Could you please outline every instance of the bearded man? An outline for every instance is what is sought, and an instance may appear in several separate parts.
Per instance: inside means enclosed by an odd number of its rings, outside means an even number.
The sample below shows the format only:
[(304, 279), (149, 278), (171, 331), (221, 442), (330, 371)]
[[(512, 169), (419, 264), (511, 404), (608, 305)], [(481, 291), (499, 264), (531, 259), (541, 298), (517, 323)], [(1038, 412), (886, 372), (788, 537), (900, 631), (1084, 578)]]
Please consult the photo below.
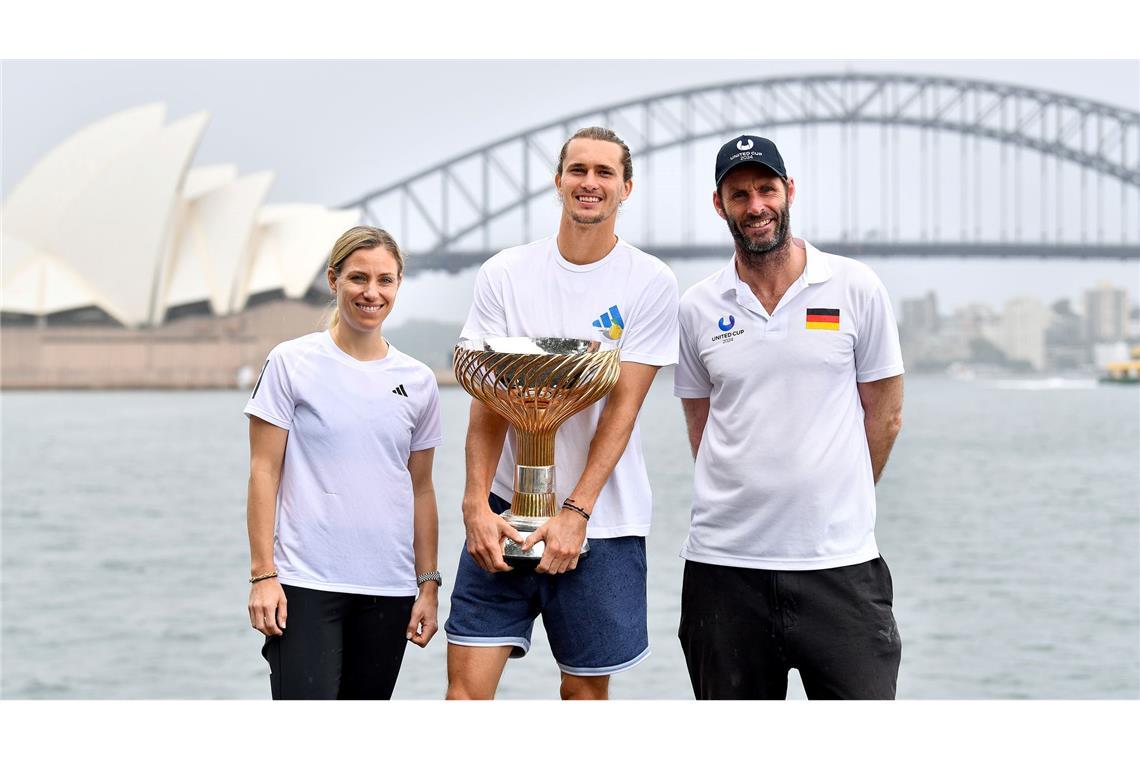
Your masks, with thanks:
[(890, 299), (879, 278), (863, 263), (821, 251), (791, 234), (790, 213), (797, 191), (775, 143), (757, 135), (743, 135), (726, 143), (717, 154), (713, 206), (727, 224), (736, 247), (731, 262), (685, 292), (680, 305), (681, 344), (673, 391), (682, 401), (695, 468), (690, 531), (681, 551), (685, 565), (679, 634), (697, 699), (784, 699), (789, 669), (798, 669), (808, 698), (894, 698), (902, 646), (893, 614), (892, 581), (875, 539), (876, 486), (901, 425), (903, 361)]

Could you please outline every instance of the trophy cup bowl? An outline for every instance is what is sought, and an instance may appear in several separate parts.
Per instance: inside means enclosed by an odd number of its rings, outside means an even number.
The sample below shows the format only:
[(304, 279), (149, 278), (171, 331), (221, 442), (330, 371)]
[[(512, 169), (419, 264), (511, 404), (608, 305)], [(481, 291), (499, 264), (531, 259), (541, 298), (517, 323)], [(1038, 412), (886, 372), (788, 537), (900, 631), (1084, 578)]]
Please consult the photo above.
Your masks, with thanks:
[[(454, 351), (454, 371), (460, 387), (508, 421), (516, 432), (517, 455), (511, 508), (500, 515), (525, 538), (556, 514), (554, 457), (556, 432), (564, 421), (608, 394), (620, 375), (619, 350), (602, 350), (600, 341), (561, 338), (491, 337), (460, 340)], [(545, 546), (541, 540), (524, 553), (520, 544), (506, 538), (503, 550), (505, 562), (517, 566), (540, 560)], [(584, 541), (581, 554), (588, 552), (588, 541)]]

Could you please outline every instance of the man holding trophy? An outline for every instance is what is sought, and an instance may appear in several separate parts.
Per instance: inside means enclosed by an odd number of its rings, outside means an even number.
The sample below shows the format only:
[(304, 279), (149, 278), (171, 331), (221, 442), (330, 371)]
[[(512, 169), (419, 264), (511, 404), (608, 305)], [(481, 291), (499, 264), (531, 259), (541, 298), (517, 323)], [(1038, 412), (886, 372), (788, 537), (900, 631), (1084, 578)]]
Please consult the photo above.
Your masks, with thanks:
[[(449, 699), (492, 699), (508, 657), (522, 657), (529, 648), (534, 620), (540, 613), (562, 677), (560, 692), (562, 699), (606, 699), (610, 675), (633, 667), (648, 655), (645, 536), (649, 530), (652, 500), (636, 419), (658, 367), (676, 363), (678, 287), (668, 266), (615, 236), (617, 210), (632, 190), (632, 164), (628, 147), (610, 130), (593, 126), (577, 131), (563, 146), (554, 180), (563, 207), (557, 235), (500, 252), (481, 267), (456, 360), (456, 377), (473, 396), (466, 446), (466, 480), (463, 509), (467, 538), (451, 599), (451, 611), (447, 622)], [(563, 409), (546, 434), (548, 443), (531, 426)], [(607, 397), (587, 406), (611, 386)]]

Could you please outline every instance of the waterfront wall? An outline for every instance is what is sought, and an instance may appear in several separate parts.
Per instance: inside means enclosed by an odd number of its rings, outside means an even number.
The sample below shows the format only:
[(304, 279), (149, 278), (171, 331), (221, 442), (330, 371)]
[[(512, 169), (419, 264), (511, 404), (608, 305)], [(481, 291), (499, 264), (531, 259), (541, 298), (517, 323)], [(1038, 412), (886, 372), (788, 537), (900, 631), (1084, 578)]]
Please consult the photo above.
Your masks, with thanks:
[[(262, 304), (228, 317), (187, 316), (155, 328), (130, 329), (112, 326), (6, 326), (0, 329), (0, 386), (4, 389), (199, 389), (248, 387), (254, 382), (270, 349), (281, 342), (322, 328), (326, 308), (299, 301), (284, 300)], [(441, 383), (453, 381), (449, 371), (436, 370)]]

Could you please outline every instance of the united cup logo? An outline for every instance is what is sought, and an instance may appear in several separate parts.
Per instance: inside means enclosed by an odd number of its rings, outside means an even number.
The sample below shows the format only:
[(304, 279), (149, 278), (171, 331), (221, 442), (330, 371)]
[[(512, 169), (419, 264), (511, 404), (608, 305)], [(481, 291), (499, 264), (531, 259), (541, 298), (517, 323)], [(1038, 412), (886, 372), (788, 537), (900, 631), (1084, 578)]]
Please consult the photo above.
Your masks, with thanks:
[(742, 139), (737, 142), (736, 147), (741, 151), (748, 151), (752, 149), (755, 143), (750, 139), (746, 140)]

